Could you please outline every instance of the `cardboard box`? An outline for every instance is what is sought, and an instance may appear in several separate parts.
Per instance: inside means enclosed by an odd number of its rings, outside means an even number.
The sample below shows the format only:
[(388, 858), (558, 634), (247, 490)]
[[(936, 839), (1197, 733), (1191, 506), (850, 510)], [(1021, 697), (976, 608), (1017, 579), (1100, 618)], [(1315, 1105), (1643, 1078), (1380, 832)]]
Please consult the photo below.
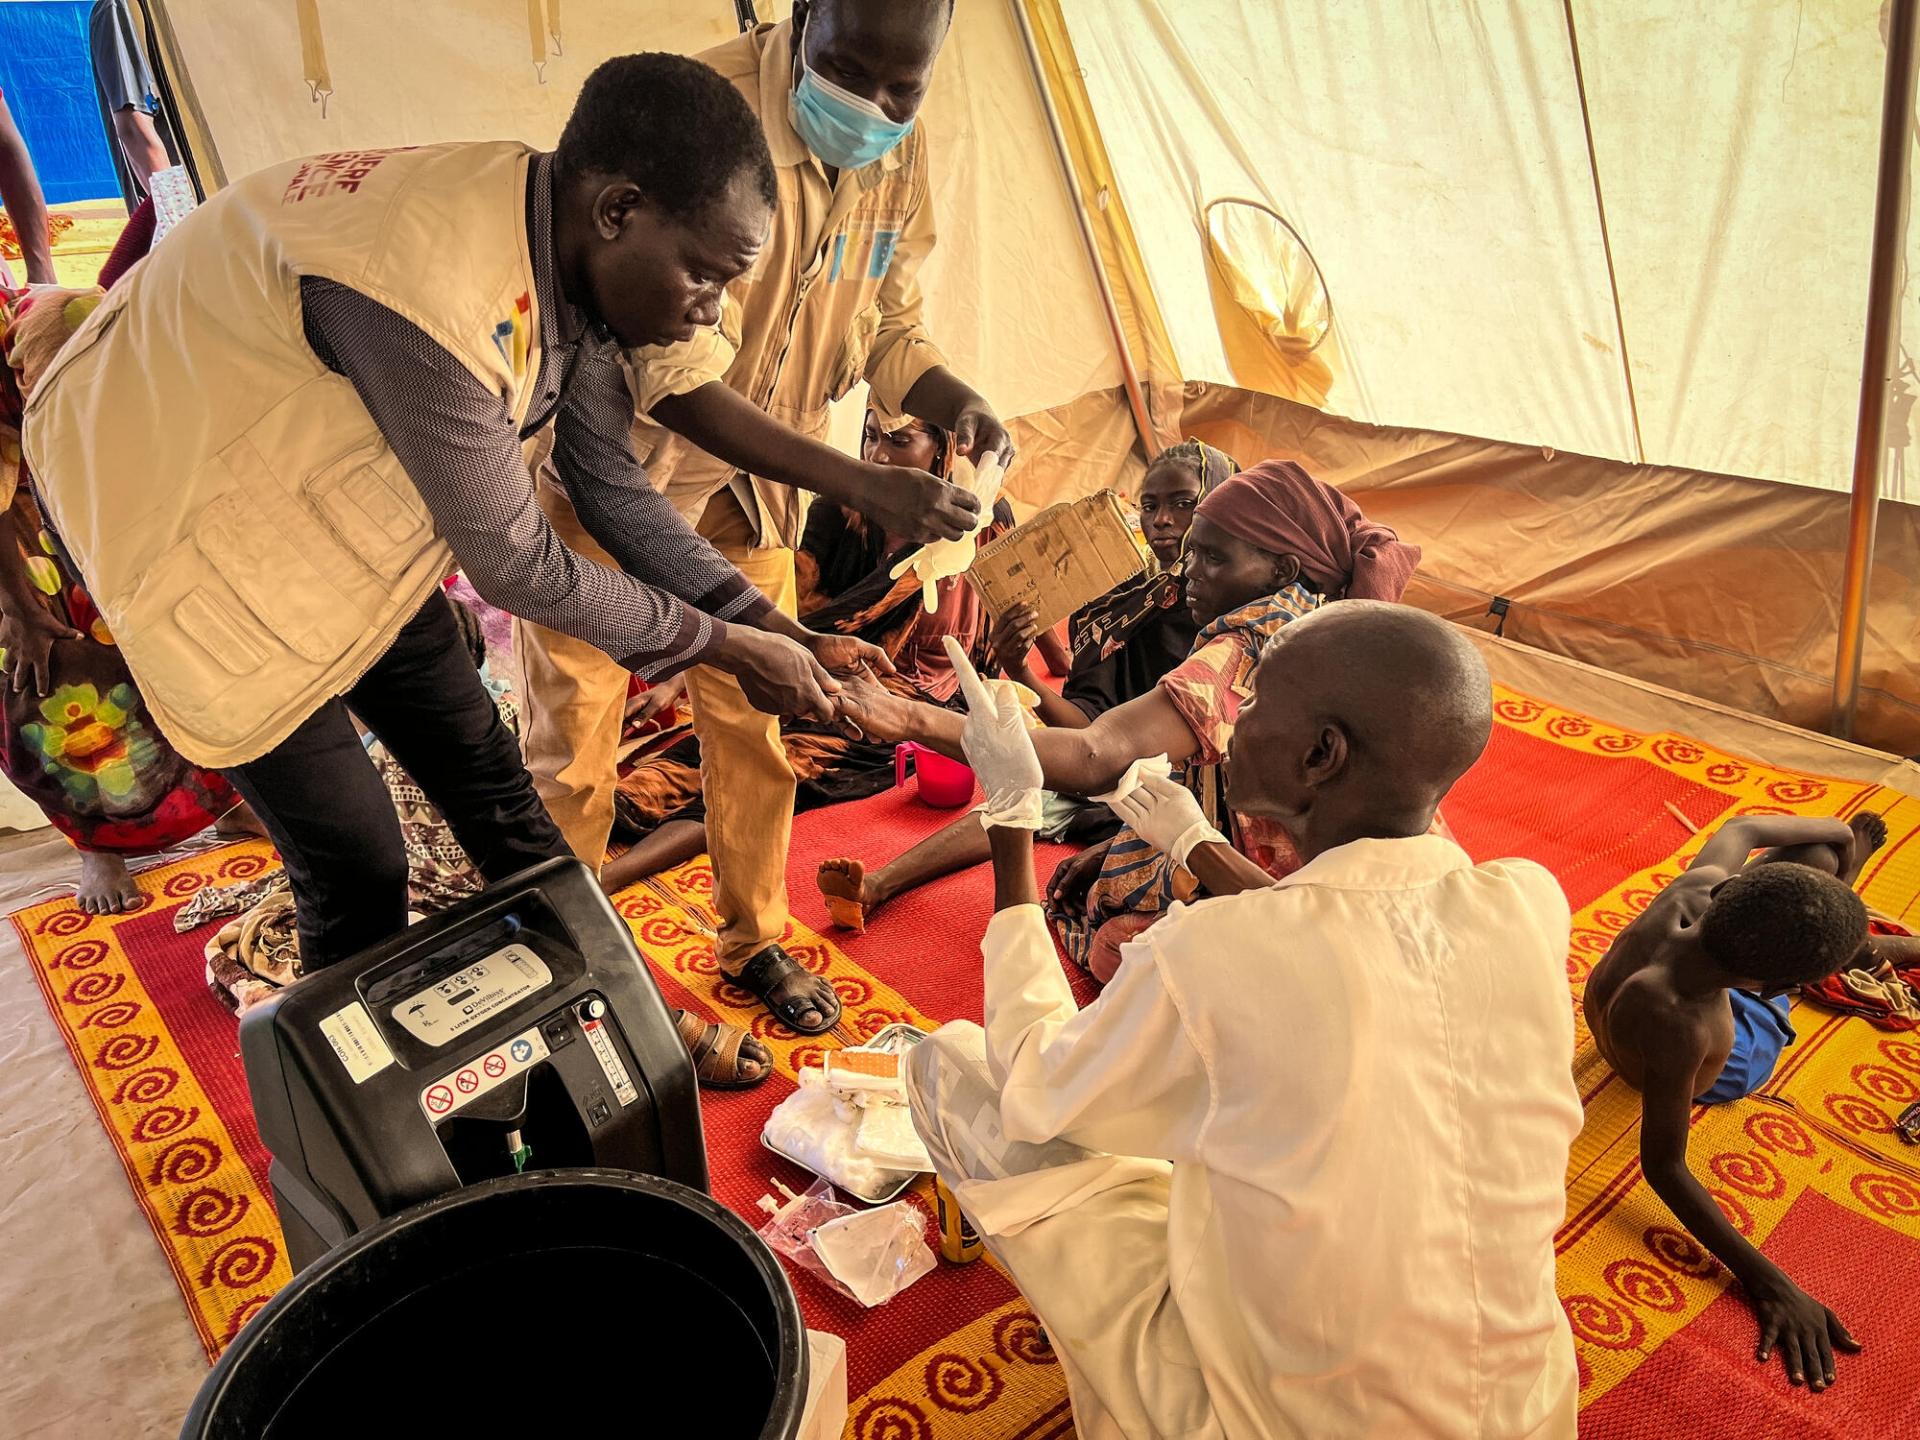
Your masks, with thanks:
[(1124, 581), (1141, 574), (1151, 563), (1151, 553), (1134, 531), (1118, 494), (1104, 490), (1076, 501), (1054, 505), (980, 550), (968, 575), (996, 619), (1011, 605), (1023, 602), (1034, 608), (1040, 627), (1049, 628)]

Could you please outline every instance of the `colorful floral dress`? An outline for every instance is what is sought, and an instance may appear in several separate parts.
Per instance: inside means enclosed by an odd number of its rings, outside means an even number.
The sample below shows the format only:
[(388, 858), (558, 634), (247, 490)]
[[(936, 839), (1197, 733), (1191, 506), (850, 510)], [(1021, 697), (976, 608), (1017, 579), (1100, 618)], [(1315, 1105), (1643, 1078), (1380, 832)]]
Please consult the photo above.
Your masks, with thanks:
[(40, 695), (6, 686), (0, 700), (0, 769), (78, 848), (134, 854), (151, 853), (192, 837), (239, 800), (224, 776), (192, 765), (173, 750), (150, 717), (119, 651), (76, 572), (34, 505), (20, 448), (21, 390), (18, 367), (31, 377), (58, 346), (48, 342), (45, 311), (37, 327), (20, 324), (29, 310), (58, 305), (58, 334), (79, 324), (98, 293), (0, 291), (0, 344), (11, 363), (0, 369), (0, 543), (14, 547), (49, 612), (87, 638), (52, 642), (50, 692)]

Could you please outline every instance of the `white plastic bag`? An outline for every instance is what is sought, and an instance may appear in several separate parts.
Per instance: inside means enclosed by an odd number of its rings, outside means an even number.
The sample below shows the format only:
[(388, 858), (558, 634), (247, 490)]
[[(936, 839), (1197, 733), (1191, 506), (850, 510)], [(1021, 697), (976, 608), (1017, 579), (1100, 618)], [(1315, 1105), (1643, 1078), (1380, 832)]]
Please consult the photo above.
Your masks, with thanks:
[(935, 1267), (935, 1258), (925, 1239), (926, 1219), (916, 1207), (904, 1201), (868, 1210), (857, 1210), (835, 1199), (831, 1184), (818, 1180), (799, 1196), (774, 1182), (786, 1199), (784, 1205), (769, 1195), (758, 1203), (771, 1217), (758, 1233), (771, 1249), (819, 1278), (830, 1287), (870, 1308), (885, 1302)]
[(811, 1236), (814, 1253), (839, 1285), (868, 1308), (880, 1305), (935, 1268), (935, 1256), (926, 1241), (926, 1219), (917, 1207), (904, 1200), (887, 1205), (849, 1214), (816, 1226)]

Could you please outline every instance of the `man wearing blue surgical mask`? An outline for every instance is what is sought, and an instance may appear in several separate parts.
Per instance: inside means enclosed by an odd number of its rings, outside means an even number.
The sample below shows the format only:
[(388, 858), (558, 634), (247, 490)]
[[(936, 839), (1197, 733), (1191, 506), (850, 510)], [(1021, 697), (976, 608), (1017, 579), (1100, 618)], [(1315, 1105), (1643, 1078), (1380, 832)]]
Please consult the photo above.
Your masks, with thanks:
[[(986, 401), (950, 370), (923, 321), (918, 269), (935, 242), (927, 138), (917, 117), (953, 19), (953, 0), (796, 0), (790, 21), (758, 27), (697, 57), (731, 80), (760, 117), (775, 162), (778, 194), (771, 231), (754, 268), (723, 288), (688, 255), (687, 281), (701, 296), (678, 340), (630, 352), (638, 414), (635, 440), (652, 479), (722, 553), (786, 610), (795, 608), (794, 554), (811, 494), (862, 512), (890, 533), (915, 540), (958, 536), (978, 513), (973, 496), (922, 471), (869, 463), (825, 445), (829, 405), (864, 380), (883, 416), (912, 416), (949, 430), (962, 456), (1012, 455), (1009, 435)], [(701, 743), (722, 970), (795, 1030), (814, 1035), (832, 1026), (840, 1006), (826, 980), (809, 975), (778, 943), (789, 919), (785, 875), (794, 785), (774, 718), (753, 710), (731, 678), (701, 666), (686, 677)], [(610, 834), (627, 677), (598, 653), (552, 631), (526, 624), (517, 636), (529, 694), (528, 762), (545, 803), (579, 857), (598, 868)], [(593, 553), (561, 490), (543, 484), (541, 503), (566, 542)]]

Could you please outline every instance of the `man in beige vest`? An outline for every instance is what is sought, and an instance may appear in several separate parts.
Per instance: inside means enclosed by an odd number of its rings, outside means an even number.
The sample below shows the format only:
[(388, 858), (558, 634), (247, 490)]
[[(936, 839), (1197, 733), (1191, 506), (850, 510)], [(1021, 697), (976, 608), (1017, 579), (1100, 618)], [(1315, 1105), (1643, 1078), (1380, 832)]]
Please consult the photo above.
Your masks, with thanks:
[[(46, 505), (164, 732), (191, 761), (224, 769), (264, 821), (294, 884), (303, 962), (311, 968), (344, 959), (406, 924), (406, 867), (396, 814), (347, 713), (362, 719), (418, 782), (490, 881), (567, 852), (461, 642), (439, 585), (457, 563), (489, 601), (593, 643), (627, 670), (659, 679), (697, 662), (728, 672), (768, 712), (831, 716), (838, 685), (828, 671), (874, 660), (880, 652), (805, 632), (701, 538), (650, 484), (631, 450), (626, 348), (683, 341), (717, 320), (723, 286), (752, 264), (766, 238), (775, 191), (772, 161), (753, 113), (715, 72), (681, 56), (643, 55), (610, 60), (590, 77), (553, 155), (508, 142), (349, 152), (288, 162), (237, 182), (196, 211), (97, 308), (34, 388), (24, 443)], [(570, 550), (541, 515), (522, 445), (550, 438), (553, 470), (603, 559)]]
[[(803, 529), (808, 491), (866, 513), (893, 533), (918, 540), (955, 537), (976, 512), (970, 498), (925, 474), (869, 464), (822, 444), (830, 404), (864, 379), (883, 413), (912, 415), (953, 431), (960, 455), (1012, 457), (1007, 433), (984, 400), (950, 371), (923, 324), (917, 269), (935, 242), (926, 139), (914, 123), (951, 21), (953, 0), (799, 0), (788, 23), (759, 27), (699, 57), (733, 82), (765, 126), (779, 181), (774, 228), (756, 266), (729, 288), (719, 330), (633, 355), (642, 442), (654, 480), (710, 541), (785, 610), (795, 605), (794, 550)], [(773, 719), (756, 711), (724, 672), (701, 666), (686, 677), (699, 736), (723, 970), (802, 1034), (828, 1030), (840, 1008), (827, 982), (807, 976), (779, 945), (789, 919), (785, 874), (795, 784)], [(528, 761), (542, 796), (578, 856), (598, 867), (609, 839), (627, 677), (597, 650), (531, 623), (517, 628), (529, 699)], [(562, 495), (543, 486), (541, 501), (568, 544), (587, 544)]]

